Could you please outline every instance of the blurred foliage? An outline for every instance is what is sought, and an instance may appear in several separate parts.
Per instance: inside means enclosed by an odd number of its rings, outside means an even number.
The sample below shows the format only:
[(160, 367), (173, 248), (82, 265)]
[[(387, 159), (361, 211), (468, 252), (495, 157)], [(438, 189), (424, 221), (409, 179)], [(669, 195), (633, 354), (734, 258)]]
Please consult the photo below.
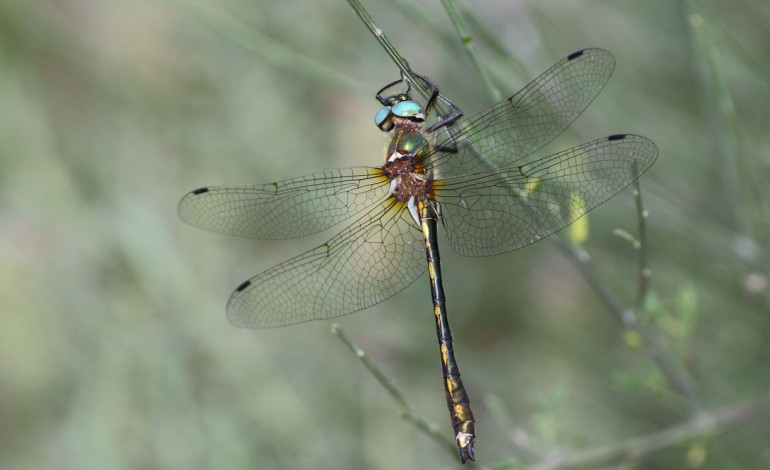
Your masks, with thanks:
[[(321, 322), (259, 332), (232, 328), (224, 316), (224, 303), (232, 288), (244, 279), (324, 240), (329, 234), (288, 242), (255, 242), (206, 233), (180, 223), (175, 204), (186, 191), (202, 185), (267, 182), (336, 167), (379, 164), (385, 139), (372, 123), (375, 90), (398, 76), (395, 68), (344, 1), (148, 0), (5, 0), (0, 3), (0, 399), (0, 468), (445, 468), (459, 466), (456, 459), (400, 418), (397, 406)], [(649, 136), (660, 146), (660, 159), (642, 181), (647, 211), (652, 291), (640, 319), (675, 363), (693, 377), (700, 406), (709, 411), (766, 395), (770, 389), (769, 191), (770, 163), (770, 3), (754, 0), (729, 2), (652, 0), (526, 1), (479, 0), (472, 5), (469, 33), (497, 88), (508, 95), (569, 52), (591, 45), (611, 50), (617, 58), (616, 76), (555, 148), (623, 131)], [(571, 262), (549, 241), (510, 254), (486, 259), (464, 259), (444, 249), (445, 279), (459, 362), (479, 421), (478, 456), (483, 465), (515, 466), (537, 462), (549, 455), (607, 446), (688, 420), (690, 410), (668, 386), (639, 342), (625, 330)], [(401, 294), (369, 310), (339, 320), (406, 396), (412, 408), (449, 433), (426, 278)], [(366, 2), (371, 13), (415, 69), (432, 77), (469, 114), (492, 104), (439, 2)], [(637, 289), (637, 252), (615, 229), (637, 236), (634, 203), (630, 189), (591, 214), (586, 248), (607, 283), (630, 307)], [(768, 468), (770, 424), (763, 422), (731, 433), (668, 448), (622, 468)]]

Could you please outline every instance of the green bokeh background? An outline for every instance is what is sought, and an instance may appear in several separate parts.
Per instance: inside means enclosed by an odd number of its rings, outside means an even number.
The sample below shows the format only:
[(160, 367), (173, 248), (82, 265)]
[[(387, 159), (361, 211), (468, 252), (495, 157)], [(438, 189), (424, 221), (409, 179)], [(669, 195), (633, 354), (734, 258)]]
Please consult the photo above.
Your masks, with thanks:
[[(230, 291), (247, 277), (325, 241), (335, 230), (297, 241), (265, 242), (230, 238), (185, 226), (176, 215), (176, 203), (185, 192), (202, 185), (268, 182), (337, 167), (380, 164), (386, 139), (373, 124), (375, 90), (398, 76), (394, 65), (343, 0), (288, 1), (2, 0), (0, 9), (0, 466), (5, 469), (238, 468), (456, 468), (458, 460), (402, 419), (397, 404), (321, 322), (256, 332), (232, 327), (223, 312)], [(504, 58), (472, 28), (476, 49), (506, 96), (573, 50), (596, 45), (614, 52), (616, 74), (595, 103), (552, 148), (561, 148), (620, 131), (651, 137), (660, 147), (659, 161), (643, 179), (653, 285), (643, 322), (670, 357), (693, 377), (704, 410), (721, 409), (770, 393), (769, 199), (770, 149), (770, 3), (758, 0), (684, 2), (674, 0), (506, 1), (478, 0), (471, 5), (479, 24), (506, 48)], [(550, 456), (613, 445), (687, 421), (690, 409), (668, 386), (648, 356), (553, 240), (507, 255), (471, 260), (443, 250), (446, 288), (458, 357), (478, 421), (478, 455), (481, 466), (538, 462)], [(394, 298), (338, 322), (406, 395), (411, 407), (450, 436), (426, 277)], [(427, 23), (386, 1), (366, 2), (377, 22), (417, 71), (430, 75), (468, 115), (492, 103), (439, 2), (406, 2), (427, 15)], [(590, 236), (584, 244), (606, 283), (630, 307), (637, 290), (637, 252), (614, 228), (637, 234), (633, 194), (629, 189), (589, 215)], [(712, 438), (680, 443), (621, 468), (770, 468), (768, 421)]]

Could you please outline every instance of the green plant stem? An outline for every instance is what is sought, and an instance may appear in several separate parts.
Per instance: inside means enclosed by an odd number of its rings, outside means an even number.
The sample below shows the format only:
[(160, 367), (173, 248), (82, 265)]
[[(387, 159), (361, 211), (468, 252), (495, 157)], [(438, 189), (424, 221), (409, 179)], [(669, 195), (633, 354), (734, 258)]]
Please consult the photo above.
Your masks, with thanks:
[[(670, 388), (683, 398), (695, 412), (699, 409), (694, 382), (690, 376), (674, 362), (639, 323), (638, 314), (649, 291), (649, 270), (647, 266), (646, 215), (643, 206), (640, 187), (637, 179), (635, 184), (636, 194), (636, 205), (639, 223), (640, 280), (635, 308), (626, 308), (615, 293), (597, 272), (587, 252), (573, 242), (561, 232), (557, 233), (563, 249), (578, 266), (585, 277), (591, 283), (610, 309), (625, 327), (637, 333), (642, 339), (647, 353), (666, 378)], [(408, 64), (363, 7), (358, 0), (347, 0), (374, 35), (394, 62), (417, 89), (421, 89), (422, 84), (412, 78)], [(467, 45), (472, 44), (451, 3), (447, 0), (443, 0), (462, 42)], [(482, 76), (486, 75), (474, 47), (466, 47), (467, 51)], [(493, 100), (495, 95), (490, 90)]]
[[(358, 0), (347, 0), (350, 5), (359, 17), (364, 23), (380, 44), (391, 59), (400, 70), (404, 79), (424, 97), (429, 97), (431, 93), (423, 82), (414, 78), (413, 73), (407, 61), (398, 51), (385, 34), (382, 29), (378, 27), (369, 13)], [(440, 115), (448, 115), (448, 111), (441, 101), (437, 99), (435, 106)]]
[(648, 265), (648, 249), (646, 223), (648, 214), (644, 207), (641, 189), (636, 162), (634, 162), (633, 169), (637, 175), (634, 181), (634, 192), (638, 223), (638, 229), (639, 233), (638, 238), (639, 266), (638, 278), (639, 286), (636, 304), (636, 311), (642, 313), (648, 293), (652, 273)]
[(342, 330), (337, 323), (332, 325), (331, 332), (340, 339), (343, 344), (349, 348), (362, 363), (371, 374), (396, 401), (402, 407), (402, 417), (415, 425), (415, 427), (438, 443), (443, 447), (454, 457), (457, 452), (454, 442), (445, 437), (443, 433), (439, 432), (437, 426), (431, 424), (413, 411), (403, 395), (387, 378), (381, 370), (368, 356), (363, 349), (354, 344)]
[[(635, 308), (626, 308), (615, 293), (598, 273), (586, 251), (577, 245), (566, 235), (561, 232), (557, 233), (562, 248), (578, 266), (583, 274), (599, 294), (615, 315), (625, 327), (637, 333), (642, 339), (648, 354), (666, 378), (670, 388), (685, 399), (693, 410), (697, 411), (698, 407), (694, 381), (684, 370), (679, 367), (640, 324), (638, 320), (638, 314), (641, 310), (649, 289), (650, 271), (647, 265), (646, 214), (643, 207), (638, 177), (634, 183), (639, 232), (639, 254), (640, 258), (639, 277), (639, 286)], [(473, 48), (469, 48), (467, 52), (474, 57), (473, 64), (481, 64)], [(483, 68), (479, 67), (479, 72), (483, 74)]]
[[(766, 200), (767, 193), (762, 182), (756, 178), (761, 173), (747, 151), (719, 48), (715, 44), (712, 37), (712, 31), (715, 27), (700, 4), (691, 0), (682, 0), (683, 14), (691, 32), (691, 37), (695, 45), (694, 49), (700, 53), (703, 64), (701, 77), (704, 99), (707, 103), (713, 129), (714, 146), (723, 162), (722, 180), (730, 189), (721, 192), (731, 205), (735, 224), (739, 233), (750, 238), (751, 242), (759, 248), (767, 245), (763, 242), (770, 239), (770, 206)], [(750, 256), (744, 256), (744, 260), (752, 269), (761, 270), (766, 277), (770, 277), (767, 254), (758, 249)], [(770, 303), (770, 290), (765, 290), (764, 297)]]
[(465, 47), (470, 59), (479, 73), (490, 95), (495, 102), (502, 100), (502, 96), (500, 92), (494, 85), (491, 80), (487, 71), (475, 50), (472, 38), (468, 33), (458, 12), (452, 0), (442, 0), (442, 3), (452, 23), (458, 36)]
[(644, 437), (633, 439), (616, 446), (597, 449), (581, 453), (563, 455), (551, 462), (543, 462), (532, 467), (533, 470), (559, 470), (589, 468), (603, 468), (623, 464), (629, 464), (654, 453), (693, 439), (717, 435), (733, 429), (744, 427), (756, 422), (770, 419), (770, 394), (755, 401), (714, 412), (698, 414), (684, 423)]
[(402, 13), (406, 17), (414, 21), (420, 29), (434, 36), (441, 42), (448, 43), (454, 40), (454, 35), (446, 31), (444, 25), (436, 19), (436, 16), (428, 12), (418, 3), (411, 0), (389, 0), (389, 2), (394, 8)]
[(401, 55), (382, 29), (375, 23), (373, 18), (362, 4), (357, 0), (348, 0), (348, 2), (361, 20), (371, 32), (399, 70), (407, 81), (424, 96), (428, 96), (431, 94), (423, 82), (416, 80), (412, 76), (412, 70), (404, 56)]
[(720, 51), (712, 39), (712, 25), (704, 15), (698, 3), (691, 0), (683, 0), (685, 19), (690, 28), (695, 45), (694, 49), (700, 52), (704, 64), (702, 78), (704, 89), (704, 97), (709, 104), (710, 113), (715, 130), (712, 135), (720, 155), (724, 162), (724, 182), (729, 186), (729, 190), (723, 192), (729, 199), (736, 222), (742, 232), (755, 240), (767, 240), (767, 221), (770, 217), (770, 209), (762, 203), (759, 188), (754, 176), (759, 173), (750, 165), (735, 109), (735, 105), (728, 83)]
[(756, 78), (770, 91), (770, 68), (756, 60), (733, 35), (729, 29), (719, 22), (718, 16), (713, 13), (708, 11), (708, 7), (712, 5), (702, 3), (698, 5), (698, 13), (717, 30), (723, 38), (727, 41), (727, 45), (732, 51), (742, 62), (742, 63), (752, 74)]
[(302, 53), (249, 27), (237, 19), (227, 15), (217, 8), (206, 6), (202, 4), (179, 0), (165, 0), (170, 5), (189, 15), (212, 30), (246, 50), (274, 64), (297, 72), (307, 77), (312, 77), (320, 82), (344, 89), (364, 93), (368, 92), (368, 88), (359, 81), (354, 80), (328, 64), (313, 57)]
[(575, 263), (588, 281), (594, 288), (623, 326), (635, 332), (642, 338), (645, 349), (650, 357), (666, 378), (670, 388), (683, 398), (693, 410), (697, 410), (699, 406), (695, 389), (695, 383), (689, 375), (677, 365), (638, 321), (638, 312), (634, 309), (626, 308), (615, 293), (598, 273), (588, 253), (582, 248), (569, 239), (567, 235), (558, 231), (557, 235), (561, 242), (559, 246)]

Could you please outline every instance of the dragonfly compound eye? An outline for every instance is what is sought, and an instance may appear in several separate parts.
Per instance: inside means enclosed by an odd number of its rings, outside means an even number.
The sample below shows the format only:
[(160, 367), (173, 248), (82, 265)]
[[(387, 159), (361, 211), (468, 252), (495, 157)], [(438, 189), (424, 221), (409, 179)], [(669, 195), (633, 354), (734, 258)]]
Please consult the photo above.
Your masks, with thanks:
[(394, 125), (392, 117), (393, 115), (391, 106), (385, 106), (376, 113), (375, 118), (375, 123), (382, 131), (387, 132), (393, 129)]
[(425, 120), (425, 115), (421, 105), (416, 102), (408, 100), (409, 101), (402, 101), (392, 106), (391, 112), (396, 116), (409, 119), (417, 122), (421, 122)]

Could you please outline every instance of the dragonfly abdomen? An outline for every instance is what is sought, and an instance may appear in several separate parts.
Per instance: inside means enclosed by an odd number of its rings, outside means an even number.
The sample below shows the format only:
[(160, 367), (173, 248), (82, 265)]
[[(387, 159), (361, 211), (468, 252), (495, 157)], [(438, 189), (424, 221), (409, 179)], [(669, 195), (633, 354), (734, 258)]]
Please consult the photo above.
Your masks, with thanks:
[(468, 460), (475, 460), (474, 442), (476, 434), (475, 423), (468, 395), (462, 382), (458, 364), (454, 356), (453, 339), (447, 315), (445, 298), (441, 273), (437, 236), (437, 215), (432, 205), (425, 201), (419, 201), (418, 206), (420, 217), (420, 224), (425, 244), (437, 332), (438, 341), (440, 349), (442, 367), (447, 404), (455, 435), (456, 444), (463, 464)]

